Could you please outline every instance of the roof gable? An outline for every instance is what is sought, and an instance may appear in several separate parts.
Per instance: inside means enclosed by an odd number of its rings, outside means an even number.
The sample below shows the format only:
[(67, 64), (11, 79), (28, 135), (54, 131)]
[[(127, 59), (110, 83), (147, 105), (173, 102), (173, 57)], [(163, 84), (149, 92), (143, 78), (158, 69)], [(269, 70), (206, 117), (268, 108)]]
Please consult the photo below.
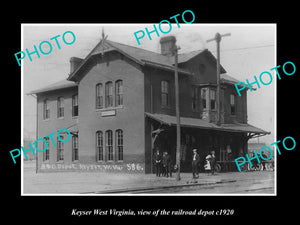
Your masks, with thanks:
[[(86, 57), (77, 68), (69, 75), (68, 80), (76, 81), (75, 77), (79, 75), (81, 70), (93, 56), (101, 55), (113, 51), (117, 51), (126, 57), (127, 57), (140, 65), (144, 66), (146, 65), (163, 69), (174, 71), (175, 67), (174, 66), (175, 62), (174, 61), (174, 56), (168, 56), (158, 53), (143, 49), (112, 41), (108, 40), (101, 40), (95, 47)], [(204, 54), (204, 56), (208, 58), (213, 64), (216, 64), (216, 59), (211, 52), (206, 49), (201, 49), (203, 50), (199, 50), (186, 53), (178, 54), (179, 73), (183, 73), (191, 75), (193, 74), (187, 69), (180, 68), (180, 64), (187, 62), (195, 57), (200, 54)], [(221, 73), (226, 73), (225, 69), (221, 65)]]

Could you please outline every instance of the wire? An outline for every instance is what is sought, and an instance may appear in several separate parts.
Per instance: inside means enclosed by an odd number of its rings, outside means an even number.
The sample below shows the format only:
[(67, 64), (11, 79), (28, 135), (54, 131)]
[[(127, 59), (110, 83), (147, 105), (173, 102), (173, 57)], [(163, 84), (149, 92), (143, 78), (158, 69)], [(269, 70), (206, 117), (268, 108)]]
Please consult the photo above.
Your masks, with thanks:
[[(247, 47), (232, 49), (228, 49), (220, 50), (221, 52), (228, 51), (244, 50), (249, 49), (262, 48), (269, 47), (273, 47), (274, 45), (275, 44), (271, 44), (269, 45), (255, 46), (251, 47)], [(214, 52), (216, 52), (216, 50), (211, 51)]]

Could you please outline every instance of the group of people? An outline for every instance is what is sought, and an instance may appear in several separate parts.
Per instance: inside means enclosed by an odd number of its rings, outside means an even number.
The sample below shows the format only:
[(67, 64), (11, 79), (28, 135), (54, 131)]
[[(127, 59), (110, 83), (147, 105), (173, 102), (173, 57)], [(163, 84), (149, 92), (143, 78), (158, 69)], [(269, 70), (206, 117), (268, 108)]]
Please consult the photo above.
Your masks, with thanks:
[[(205, 163), (204, 167), (206, 171), (211, 171), (212, 176), (213, 175), (215, 171), (215, 166), (216, 160), (215, 153), (216, 152), (212, 151), (206, 156), (205, 161), (206, 159), (206, 165)], [(197, 149), (193, 149), (192, 167), (192, 174), (194, 179), (198, 178), (199, 176), (199, 171), (200, 157), (198, 153), (197, 154)]]
[[(159, 149), (156, 149), (156, 151), (154, 155), (154, 161), (156, 169), (156, 176), (161, 177), (159, 176), (172, 177), (172, 167), (171, 158), (167, 151), (160, 153)], [(197, 149), (193, 149), (192, 164), (192, 174), (194, 179), (198, 178), (199, 176), (199, 171), (200, 157), (197, 151)], [(216, 152), (212, 151), (206, 156), (206, 161), (205, 170), (210, 170), (212, 175), (215, 171), (215, 166), (216, 160), (215, 153)]]
[(154, 160), (156, 168), (156, 176), (161, 177), (159, 176), (172, 177), (172, 166), (171, 159), (170, 155), (166, 151), (161, 154), (159, 150), (157, 150), (154, 156)]

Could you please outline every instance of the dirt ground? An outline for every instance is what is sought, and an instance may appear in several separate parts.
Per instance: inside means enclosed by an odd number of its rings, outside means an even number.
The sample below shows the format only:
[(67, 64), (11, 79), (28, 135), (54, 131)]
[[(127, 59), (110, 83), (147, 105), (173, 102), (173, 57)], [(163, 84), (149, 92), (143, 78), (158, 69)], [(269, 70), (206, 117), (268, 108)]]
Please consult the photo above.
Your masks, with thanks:
[[(157, 177), (153, 174), (142, 174), (91, 172), (61, 172), (35, 173), (35, 161), (25, 161), (23, 164), (23, 194), (53, 194), (57, 195), (91, 194), (114, 190), (120, 190), (136, 188), (145, 188), (175, 186), (185, 185), (192, 181), (192, 175), (188, 173), (181, 173), (181, 180), (176, 182), (175, 173), (172, 178), (162, 177)], [(213, 175), (200, 173), (197, 183), (199, 186), (187, 189), (181, 188), (180, 193), (199, 194), (203, 193), (207, 194), (246, 193), (257, 193), (257, 190), (261, 190), (258, 193), (274, 194), (274, 172), (266, 171), (259, 171), (257, 172), (235, 172), (221, 173)], [(167, 190), (161, 193), (170, 193)], [(173, 192), (178, 194), (178, 190)]]

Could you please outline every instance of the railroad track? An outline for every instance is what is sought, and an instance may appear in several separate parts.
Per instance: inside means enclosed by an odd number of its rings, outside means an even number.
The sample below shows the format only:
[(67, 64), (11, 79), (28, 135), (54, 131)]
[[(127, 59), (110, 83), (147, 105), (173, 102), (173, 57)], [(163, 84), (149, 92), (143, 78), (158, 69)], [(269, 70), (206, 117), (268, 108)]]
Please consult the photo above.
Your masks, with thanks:
[(127, 193), (131, 194), (148, 193), (157, 193), (162, 192), (166, 193), (166, 191), (170, 191), (171, 194), (173, 189), (173, 191), (178, 191), (181, 189), (189, 188), (193, 188), (203, 186), (209, 186), (230, 183), (236, 182), (236, 180), (230, 180), (222, 180), (214, 182), (198, 183), (191, 182), (184, 184), (163, 186), (149, 187), (129, 188), (110, 190), (81, 193), (84, 194), (118, 194)]

